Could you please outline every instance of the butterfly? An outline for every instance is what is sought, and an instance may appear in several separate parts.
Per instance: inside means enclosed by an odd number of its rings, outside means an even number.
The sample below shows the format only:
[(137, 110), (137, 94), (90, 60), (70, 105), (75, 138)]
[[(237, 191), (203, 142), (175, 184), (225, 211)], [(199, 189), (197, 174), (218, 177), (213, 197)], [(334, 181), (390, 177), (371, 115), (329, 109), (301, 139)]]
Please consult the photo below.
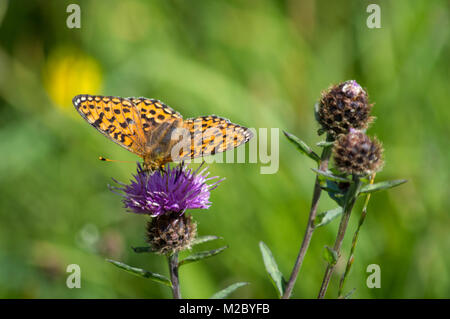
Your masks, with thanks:
[(186, 160), (209, 155), (230, 150), (249, 141), (254, 135), (248, 128), (232, 123), (227, 119), (213, 115), (185, 119), (177, 112), (169, 106), (158, 100), (141, 97), (137, 98), (132, 97), (128, 98), (119, 97), (81, 94), (74, 97), (72, 101), (79, 114), (92, 126), (105, 136), (126, 149), (143, 158), (144, 169), (151, 171), (159, 169), (169, 162)]

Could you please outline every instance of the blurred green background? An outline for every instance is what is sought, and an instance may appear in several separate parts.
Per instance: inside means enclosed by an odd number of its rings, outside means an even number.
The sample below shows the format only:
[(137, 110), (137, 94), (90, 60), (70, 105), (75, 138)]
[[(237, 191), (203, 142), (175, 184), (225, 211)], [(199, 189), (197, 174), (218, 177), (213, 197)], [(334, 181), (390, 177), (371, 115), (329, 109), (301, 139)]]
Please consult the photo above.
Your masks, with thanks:
[[(321, 140), (313, 114), (313, 104), (330, 84), (356, 79), (369, 93), (377, 120), (367, 133), (376, 136), (384, 143), (386, 166), (376, 180), (407, 178), (408, 184), (373, 196), (357, 248), (355, 261), (346, 286), (347, 291), (356, 288), (353, 298), (450, 298), (449, 175), (449, 10), (447, 1), (320, 1), (308, 0), (262, 1), (77, 1), (81, 8), (81, 29), (68, 29), (66, 7), (74, 1), (12, 1), (0, 0), (0, 298), (171, 298), (170, 289), (121, 271), (104, 260), (110, 258), (167, 275), (167, 265), (163, 257), (133, 253), (130, 247), (145, 245), (145, 217), (126, 213), (118, 196), (107, 190), (112, 177), (127, 182), (134, 171), (137, 157), (101, 136), (78, 115), (71, 103), (72, 96), (81, 93), (127, 96), (143, 96), (161, 99), (187, 117), (216, 113), (248, 127), (285, 129), (313, 145)], [(212, 243), (198, 248), (212, 248), (228, 243), (229, 249), (217, 257), (184, 266), (180, 272), (183, 297), (204, 299), (235, 281), (247, 281), (251, 284), (236, 291), (232, 296), (238, 298), (277, 298), (276, 292), (265, 272), (257, 243), (262, 240), (271, 248), (282, 272), (288, 277), (293, 266), (306, 224), (314, 180), (313, 163), (301, 155), (280, 135), (280, 165), (277, 174), (260, 175), (261, 164), (210, 164), (211, 173), (227, 178), (212, 194), (212, 207), (207, 211), (194, 212), (200, 235), (214, 234), (224, 238), (221, 243)], [(334, 242), (338, 221), (316, 231), (294, 291), (294, 298), (316, 298), (324, 271), (323, 247)], [(377, 263), (381, 268), (381, 289), (369, 289), (366, 285), (366, 266)], [(368, 29), (366, 7), (373, 2), (381, 6), (381, 29)], [(82, 289), (67, 289), (68, 264), (81, 265)], [(347, 256), (358, 217), (356, 212), (352, 217), (342, 255)], [(98, 155), (133, 162), (128, 164), (99, 162)], [(336, 297), (337, 277), (334, 275), (327, 297)], [(334, 208), (333, 202), (324, 196), (319, 210)], [(344, 263), (339, 263), (337, 273), (342, 274)]]

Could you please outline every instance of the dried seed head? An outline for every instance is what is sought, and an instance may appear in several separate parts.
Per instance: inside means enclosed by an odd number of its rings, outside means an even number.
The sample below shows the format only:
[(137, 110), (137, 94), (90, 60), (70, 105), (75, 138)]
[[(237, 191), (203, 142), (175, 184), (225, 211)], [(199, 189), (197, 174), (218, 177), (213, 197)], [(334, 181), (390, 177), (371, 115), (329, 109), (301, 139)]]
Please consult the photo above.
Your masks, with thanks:
[(155, 217), (147, 223), (147, 240), (151, 247), (159, 254), (170, 255), (176, 252), (190, 248), (192, 243), (196, 236), (197, 232), (197, 226), (190, 215), (175, 213), (166, 214)]
[(350, 128), (361, 129), (366, 129), (373, 119), (369, 114), (373, 105), (368, 103), (368, 95), (356, 81), (351, 80), (331, 87), (327, 91), (322, 93), (317, 112), (317, 119), (322, 126), (321, 131), (325, 131), (335, 137), (341, 134), (345, 134), (349, 132)]
[(371, 174), (380, 170), (383, 164), (382, 155), (383, 150), (381, 145), (375, 138), (372, 140), (362, 132), (357, 130), (351, 129), (349, 134), (345, 135), (340, 135), (336, 141), (333, 148), (334, 160), (336, 168), (343, 173), (359, 175), (366, 175)]

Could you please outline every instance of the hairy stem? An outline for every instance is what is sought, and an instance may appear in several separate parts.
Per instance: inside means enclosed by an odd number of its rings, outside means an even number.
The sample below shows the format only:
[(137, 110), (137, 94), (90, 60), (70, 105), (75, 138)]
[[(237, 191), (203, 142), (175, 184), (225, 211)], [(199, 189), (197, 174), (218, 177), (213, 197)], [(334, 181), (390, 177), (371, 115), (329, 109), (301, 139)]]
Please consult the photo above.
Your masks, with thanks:
[[(348, 190), (346, 194), (344, 208), (338, 232), (333, 249), (337, 254), (339, 260), (340, 254), (340, 250), (345, 234), (348, 224), (352, 209), (355, 203), (360, 189), (362, 184), (358, 176), (353, 176), (353, 182)], [(327, 290), (331, 277), (336, 265), (338, 260), (333, 264), (329, 264), (326, 269), (318, 297), (319, 299), (323, 299)]]
[(173, 300), (174, 299), (181, 299), (180, 287), (179, 283), (178, 270), (178, 253), (171, 254), (173, 255), (168, 256), (169, 269), (170, 273), (170, 277), (172, 285)]
[[(318, 176), (316, 176), (315, 184), (313, 194), (312, 202), (311, 206), (307, 225), (303, 239), (295, 264), (288, 281), (282, 299), (289, 299), (296, 281), (306, 253), (310, 243), (314, 230), (314, 222), (316, 217), (318, 205), (322, 190), (320, 184)], [(332, 146), (326, 146), (323, 150), (321, 156), (321, 160), (319, 165), (319, 169), (325, 171), (328, 169), (328, 164), (332, 151)], [(327, 142), (333, 141), (333, 138), (331, 136), (327, 136)]]
[[(367, 214), (367, 208), (369, 200), (370, 200), (371, 194), (369, 193), (366, 197), (364, 203), (364, 204), (358, 225), (352, 240), (352, 244), (350, 253), (345, 270), (344, 274), (342, 276), (340, 281), (338, 293), (338, 297), (341, 298), (344, 285), (354, 260), (354, 253), (360, 230), (362, 225), (363, 225), (365, 218)], [(375, 174), (373, 174), (370, 181), (370, 184), (373, 184), (375, 178)]]

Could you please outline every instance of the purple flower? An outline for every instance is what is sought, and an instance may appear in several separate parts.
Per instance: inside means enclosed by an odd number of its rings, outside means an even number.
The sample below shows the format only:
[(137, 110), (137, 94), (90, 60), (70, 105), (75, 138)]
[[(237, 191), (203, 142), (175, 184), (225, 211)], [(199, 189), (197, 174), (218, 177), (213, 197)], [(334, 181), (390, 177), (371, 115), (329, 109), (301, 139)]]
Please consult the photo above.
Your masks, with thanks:
[(153, 217), (173, 212), (182, 214), (188, 209), (205, 209), (209, 208), (211, 204), (209, 201), (210, 191), (217, 187), (222, 180), (218, 180), (211, 184), (205, 182), (219, 177), (210, 177), (206, 167), (199, 171), (202, 165), (196, 170), (188, 169), (184, 164), (173, 167), (167, 166), (165, 171), (158, 170), (151, 173), (143, 170), (140, 164), (138, 163), (137, 173), (129, 185), (114, 181), (123, 187), (111, 187), (122, 192), (123, 200), (125, 207), (130, 209), (134, 213), (151, 215)]

